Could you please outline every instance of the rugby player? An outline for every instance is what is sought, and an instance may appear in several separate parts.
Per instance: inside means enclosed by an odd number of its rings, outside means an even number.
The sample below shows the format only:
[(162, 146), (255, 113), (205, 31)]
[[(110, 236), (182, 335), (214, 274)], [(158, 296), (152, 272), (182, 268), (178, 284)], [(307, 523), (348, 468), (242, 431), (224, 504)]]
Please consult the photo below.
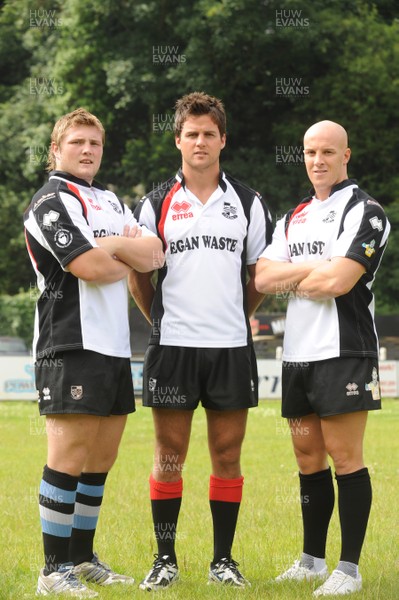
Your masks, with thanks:
[(164, 589), (177, 581), (179, 574), (175, 543), (183, 487), (182, 472), (188, 450), (193, 413), (201, 400), (206, 413), (209, 449), (212, 468), (209, 484), (209, 500), (213, 523), (214, 552), (208, 575), (209, 582), (240, 587), (248, 585), (231, 553), (243, 488), (240, 458), (249, 408), (258, 405), (258, 381), (249, 318), (264, 297), (254, 287), (255, 265), (260, 254), (271, 239), (272, 228), (270, 215), (260, 195), (220, 169), (220, 154), (226, 143), (226, 114), (221, 100), (201, 92), (194, 92), (177, 100), (174, 123), (176, 148), (181, 152), (182, 166), (176, 175), (152, 191), (141, 200), (135, 212), (138, 221), (157, 234), (162, 241), (166, 259), (165, 267), (160, 268), (155, 290), (150, 275), (133, 270), (129, 277), (129, 287), (136, 302), (153, 327), (145, 359), (143, 385), (143, 404), (152, 408), (155, 433), (155, 458), (150, 480), (150, 493), (154, 529), (158, 550), (153, 566), (139, 586), (144, 590)]
[(154, 252), (161, 262), (161, 243), (154, 234), (140, 227), (129, 208), (113, 193), (94, 180), (101, 163), (104, 140), (104, 129), (99, 119), (82, 108), (62, 116), (54, 126), (49, 152), (49, 180), (34, 196), (24, 216), (27, 248), (36, 274), (40, 294), (36, 308), (34, 346), (36, 386), (38, 390), (40, 415), (46, 415), (48, 454), (41, 481), (39, 500), (44, 549), (45, 565), (39, 574), (37, 591), (38, 595), (59, 594), (83, 597), (98, 596), (97, 592), (87, 587), (80, 579), (106, 586), (116, 583), (131, 584), (134, 578), (116, 573), (93, 552), (93, 543), (107, 475), (115, 460), (128, 414), (134, 412), (135, 404), (130, 363), (131, 358), (126, 278), (132, 267), (141, 271), (154, 270)]
[[(348, 179), (347, 166), (351, 155), (347, 133), (340, 124), (329, 121), (321, 121), (311, 126), (304, 135), (304, 156), (308, 176), (313, 186), (311, 194), (277, 223), (272, 242), (266, 249), (256, 267), (256, 287), (260, 293), (289, 296), (284, 341), (282, 383), (282, 416), (287, 418), (299, 471), (300, 493), (304, 535), (302, 556), (286, 571), (277, 577), (277, 581), (296, 580), (326, 580), (314, 591), (315, 596), (338, 595), (359, 591), (363, 585), (358, 565), (372, 501), (372, 491), (369, 473), (363, 462), (363, 441), (368, 411), (382, 408), (378, 366), (378, 342), (374, 322), (372, 284), (386, 247), (390, 226), (381, 206), (352, 179)], [(334, 505), (334, 488), (328, 457), (332, 458), (338, 489), (338, 504), (342, 542), (340, 559), (336, 569), (329, 575), (325, 559), (327, 532)]]

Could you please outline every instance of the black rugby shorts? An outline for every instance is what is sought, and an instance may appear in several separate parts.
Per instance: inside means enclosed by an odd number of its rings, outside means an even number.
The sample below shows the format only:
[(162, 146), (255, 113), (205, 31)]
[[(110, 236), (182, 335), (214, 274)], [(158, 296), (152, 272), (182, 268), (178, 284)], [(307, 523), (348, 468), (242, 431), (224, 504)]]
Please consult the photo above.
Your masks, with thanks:
[(376, 410), (381, 408), (381, 394), (377, 359), (371, 358), (343, 358), (339, 357), (320, 361), (299, 363), (283, 362), (282, 377), (282, 416), (286, 418), (293, 418), (315, 413), (319, 416), (323, 417), (360, 411)]
[(56, 353), (50, 357), (41, 358), (37, 360), (35, 366), (36, 387), (39, 394), (39, 409), (41, 415), (54, 414), (87, 414), (100, 416), (119, 415), (135, 412), (135, 403), (131, 370), (129, 358), (112, 357), (86, 350), (78, 350)]
[(242, 409), (258, 406), (258, 380), (256, 359), (253, 346), (230, 348), (199, 348), (150, 345), (145, 356), (143, 374), (143, 405), (156, 408), (194, 410), (201, 401), (204, 408), (221, 411)]

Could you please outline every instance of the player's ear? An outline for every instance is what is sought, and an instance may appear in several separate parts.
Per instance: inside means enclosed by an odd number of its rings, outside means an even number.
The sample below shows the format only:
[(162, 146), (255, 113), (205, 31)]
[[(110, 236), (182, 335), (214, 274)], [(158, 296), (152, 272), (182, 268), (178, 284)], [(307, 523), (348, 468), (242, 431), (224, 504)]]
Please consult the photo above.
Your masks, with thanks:
[(181, 146), (181, 138), (179, 136), (175, 136), (175, 143), (176, 147), (180, 150)]
[(59, 160), (60, 158), (60, 146), (55, 143), (56, 142), (51, 142), (51, 150), (56, 159)]
[(344, 164), (347, 164), (349, 161), (351, 156), (351, 152), (350, 148), (348, 148), (345, 150), (344, 157)]

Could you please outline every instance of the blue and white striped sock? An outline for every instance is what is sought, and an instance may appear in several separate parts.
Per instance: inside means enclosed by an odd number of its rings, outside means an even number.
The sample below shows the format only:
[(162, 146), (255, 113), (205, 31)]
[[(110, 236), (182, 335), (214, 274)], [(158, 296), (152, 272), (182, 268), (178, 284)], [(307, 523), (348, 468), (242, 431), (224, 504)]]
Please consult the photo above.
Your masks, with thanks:
[(93, 542), (104, 492), (105, 482), (107, 477), (107, 473), (82, 473), (79, 479), (77, 490), (72, 532), (71, 537), (69, 551), (69, 560), (76, 565), (87, 561), (91, 561), (93, 557)]
[(58, 570), (60, 565), (69, 561), (69, 547), (72, 528), (78, 477), (56, 471), (45, 465), (39, 492), (39, 506), (44, 548), (45, 562), (45, 575)]

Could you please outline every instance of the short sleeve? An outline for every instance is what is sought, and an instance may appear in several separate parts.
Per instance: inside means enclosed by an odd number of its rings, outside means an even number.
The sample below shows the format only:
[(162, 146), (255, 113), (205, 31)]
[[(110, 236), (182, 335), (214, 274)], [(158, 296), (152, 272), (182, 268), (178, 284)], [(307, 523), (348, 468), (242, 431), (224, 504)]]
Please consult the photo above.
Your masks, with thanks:
[(290, 258), (288, 245), (285, 233), (285, 216), (277, 222), (270, 245), (267, 246), (264, 251), (259, 258), (264, 258), (275, 261), (286, 262), (290, 262)]

